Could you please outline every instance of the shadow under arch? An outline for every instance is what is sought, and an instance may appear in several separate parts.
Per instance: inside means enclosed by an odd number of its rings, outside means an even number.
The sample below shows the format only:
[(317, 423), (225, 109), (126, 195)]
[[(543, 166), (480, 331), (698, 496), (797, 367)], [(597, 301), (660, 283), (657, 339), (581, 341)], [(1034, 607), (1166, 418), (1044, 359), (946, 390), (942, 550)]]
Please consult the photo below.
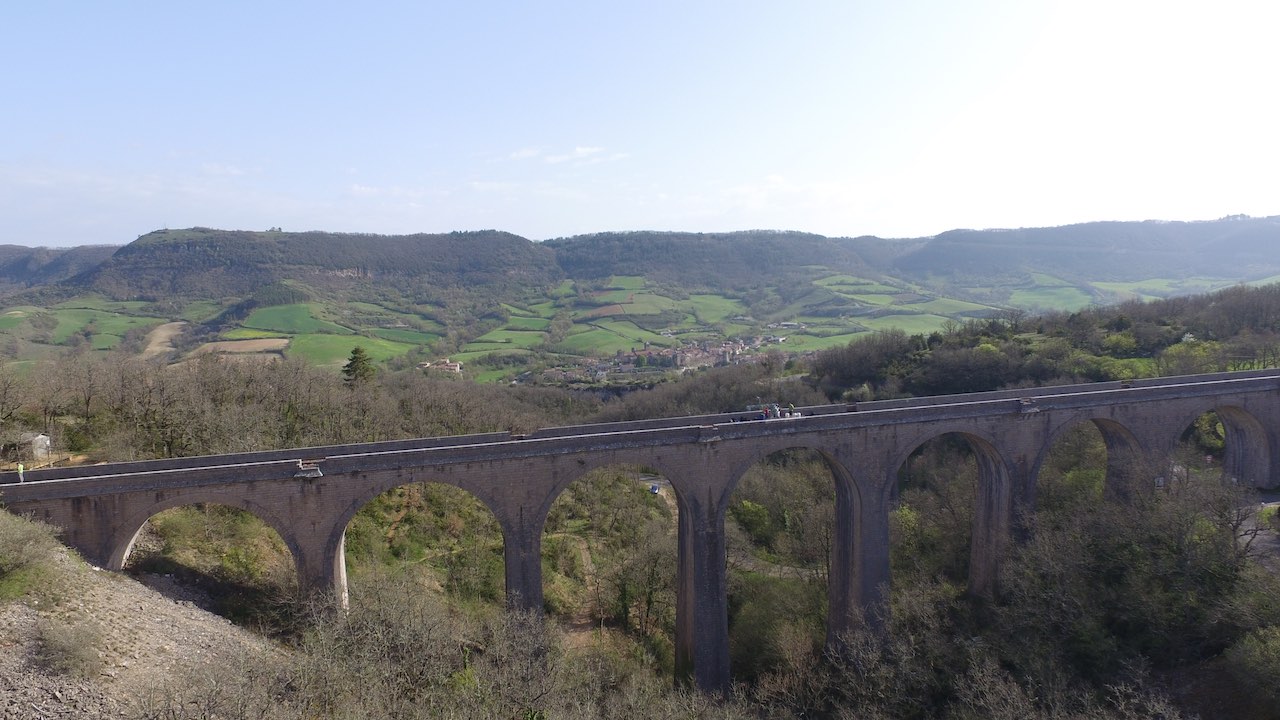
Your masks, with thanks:
[[(253, 502), (230, 498), (220, 493), (199, 492), (164, 499), (130, 514), (111, 548), (109, 569), (127, 572), (137, 580), (173, 600), (190, 601), (237, 624), (284, 636), (295, 634), (301, 614), (298, 591), (305, 585), (305, 555), (293, 532), (271, 512)], [(163, 540), (162, 544), (138, 543), (148, 529), (152, 540)]]
[(851, 631), (862, 616), (862, 593), (865, 569), (859, 561), (861, 554), (857, 550), (860, 518), (864, 508), (862, 489), (853, 474), (837, 457), (831, 448), (816, 444), (799, 443), (786, 438), (776, 442), (762, 443), (733, 468), (730, 483), (720, 501), (717, 511), (720, 522), (726, 522), (731, 498), (750, 470), (780, 453), (800, 451), (811, 453), (822, 460), (830, 474), (834, 493), (834, 511), (827, 583), (826, 645), (833, 648)]
[[(1000, 562), (1013, 531), (1013, 499), (1017, 493), (1007, 462), (991, 440), (971, 431), (960, 429), (939, 428), (930, 433), (903, 444), (904, 449), (889, 466), (896, 475), (905, 467), (912, 456), (932, 442), (952, 438), (960, 439), (972, 453), (977, 469), (973, 516), (969, 534), (968, 591), (971, 595), (990, 598), (995, 594)], [(886, 483), (885, 507), (895, 508), (898, 504), (898, 482)]]
[(1223, 469), (1226, 476), (1250, 487), (1260, 488), (1270, 486), (1274, 471), (1271, 450), (1266, 429), (1254, 415), (1238, 406), (1224, 405), (1215, 409), (1225, 429), (1225, 451)]
[(298, 582), (302, 584), (304, 576), (304, 553), (291, 527), (268, 508), (245, 498), (231, 494), (198, 492), (170, 497), (152, 504), (132, 514), (120, 525), (122, 533), (113, 540), (107, 569), (119, 571), (124, 568), (137, 540), (149, 520), (157, 514), (173, 508), (196, 505), (219, 505), (244, 511), (255, 517), (276, 532), (288, 549), (293, 559)]

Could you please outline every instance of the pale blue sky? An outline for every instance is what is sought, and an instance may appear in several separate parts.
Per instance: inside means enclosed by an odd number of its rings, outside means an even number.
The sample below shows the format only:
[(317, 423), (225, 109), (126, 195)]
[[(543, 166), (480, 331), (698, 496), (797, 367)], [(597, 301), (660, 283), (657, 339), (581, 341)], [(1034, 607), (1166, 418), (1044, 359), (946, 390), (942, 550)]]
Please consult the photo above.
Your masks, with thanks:
[(925, 236), (955, 228), (1046, 226), (1094, 220), (1210, 219), (1229, 214), (1280, 215), (1279, 4), (1259, 2), (908, 0), (897, 2), (347, 2), (161, 2), (45, 0), (5, 4), (0, 20), (0, 242), (29, 245), (120, 244), (162, 226), (410, 233), (495, 228), (538, 239), (598, 231), (643, 229), (709, 231), (772, 228), (836, 235)]

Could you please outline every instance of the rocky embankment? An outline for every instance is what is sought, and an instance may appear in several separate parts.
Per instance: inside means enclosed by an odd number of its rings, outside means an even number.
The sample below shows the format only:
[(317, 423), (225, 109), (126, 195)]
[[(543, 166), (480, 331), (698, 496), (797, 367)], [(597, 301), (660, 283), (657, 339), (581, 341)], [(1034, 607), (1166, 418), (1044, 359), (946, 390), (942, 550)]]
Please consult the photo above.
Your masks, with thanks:
[[(92, 568), (62, 548), (40, 567), (31, 590), (16, 600), (0, 603), (0, 719), (147, 717), (177, 688), (189, 689), (193, 679), (245, 663), (267, 662), (281, 651), (267, 641), (199, 608), (162, 577), (145, 578), (164, 593), (124, 575)], [(11, 516), (4, 516), (0, 522), (15, 522)]]

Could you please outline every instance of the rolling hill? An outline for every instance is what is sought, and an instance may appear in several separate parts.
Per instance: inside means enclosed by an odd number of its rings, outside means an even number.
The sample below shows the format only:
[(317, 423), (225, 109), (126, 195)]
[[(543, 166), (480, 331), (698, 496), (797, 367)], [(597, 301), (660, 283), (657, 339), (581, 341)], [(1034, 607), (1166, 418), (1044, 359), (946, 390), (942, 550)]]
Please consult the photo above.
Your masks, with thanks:
[(724, 233), (610, 232), (536, 242), (496, 230), (396, 236), (350, 233), (229, 231), (204, 228), (155, 231), (119, 248), (32, 249), (0, 245), (0, 351), (15, 359), (55, 356), (67, 346), (140, 349), (143, 335), (164, 324), (173, 337), (176, 320), (185, 323), (170, 354), (269, 351), (337, 367), (356, 341), (379, 359), (450, 357), (467, 361), (503, 356), (502, 367), (558, 356), (603, 356), (645, 347), (671, 348), (767, 334), (783, 351), (798, 352), (842, 344), (859, 333), (890, 328), (927, 333), (952, 322), (995, 315), (1004, 309), (1073, 310), (1091, 304), (1185, 294), (1280, 277), (1280, 218), (1231, 217), (1209, 222), (1099, 222), (1053, 228), (950, 231), (928, 239), (834, 238), (800, 232), (748, 231)]

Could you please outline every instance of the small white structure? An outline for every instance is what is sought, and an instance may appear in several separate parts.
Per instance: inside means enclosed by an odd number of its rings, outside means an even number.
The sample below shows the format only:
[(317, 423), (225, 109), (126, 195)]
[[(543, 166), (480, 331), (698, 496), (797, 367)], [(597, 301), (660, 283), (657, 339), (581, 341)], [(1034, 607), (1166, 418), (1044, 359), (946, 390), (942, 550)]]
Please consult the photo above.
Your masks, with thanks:
[(20, 452), (25, 455), (29, 453), (29, 457), (35, 461), (47, 460), (52, 455), (51, 446), (51, 438), (47, 435), (42, 433), (26, 432), (19, 435)]

